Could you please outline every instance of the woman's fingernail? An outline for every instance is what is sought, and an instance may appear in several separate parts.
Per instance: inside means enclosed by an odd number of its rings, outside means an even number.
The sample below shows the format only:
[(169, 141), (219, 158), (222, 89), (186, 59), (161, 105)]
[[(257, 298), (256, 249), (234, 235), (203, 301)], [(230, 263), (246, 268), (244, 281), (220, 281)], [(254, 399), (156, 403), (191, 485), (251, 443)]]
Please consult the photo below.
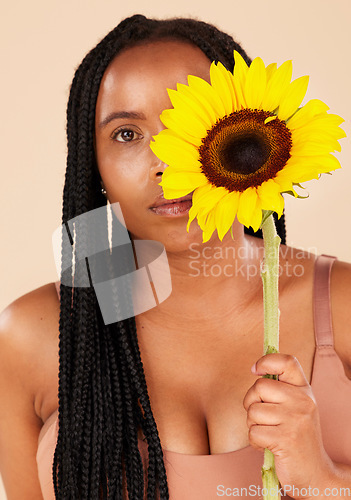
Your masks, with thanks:
[(254, 373), (256, 373), (256, 362), (252, 365), (251, 370), (251, 372)]

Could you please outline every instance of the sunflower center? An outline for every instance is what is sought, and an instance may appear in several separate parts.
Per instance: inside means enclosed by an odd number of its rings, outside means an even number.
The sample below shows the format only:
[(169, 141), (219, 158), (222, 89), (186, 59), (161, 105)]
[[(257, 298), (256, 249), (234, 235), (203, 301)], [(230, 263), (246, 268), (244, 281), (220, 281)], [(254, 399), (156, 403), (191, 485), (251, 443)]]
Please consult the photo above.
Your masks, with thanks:
[(276, 118), (265, 124), (266, 118), (271, 117), (271, 113), (261, 110), (244, 109), (226, 116), (217, 122), (202, 141), (202, 145), (199, 148), (201, 167), (204, 174), (213, 185), (226, 188), (230, 191), (243, 191), (250, 187), (257, 187), (270, 178), (274, 178), (277, 172), (283, 168), (290, 157), (290, 151), (292, 146), (291, 133), (284, 122)]
[(233, 136), (229, 136), (229, 140), (226, 141), (222, 148), (219, 148), (219, 156), (221, 163), (225, 165), (228, 171), (245, 175), (254, 173), (265, 163), (269, 156), (269, 149), (263, 139), (253, 133), (249, 133), (242, 136), (239, 134)]

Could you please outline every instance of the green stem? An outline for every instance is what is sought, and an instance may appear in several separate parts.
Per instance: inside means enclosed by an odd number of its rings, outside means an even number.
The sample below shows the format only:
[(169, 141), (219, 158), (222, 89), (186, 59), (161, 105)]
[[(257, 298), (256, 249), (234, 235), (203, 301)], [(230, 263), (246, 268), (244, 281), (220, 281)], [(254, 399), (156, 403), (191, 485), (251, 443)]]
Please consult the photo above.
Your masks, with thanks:
[[(263, 221), (262, 228), (264, 243), (264, 260), (261, 272), (261, 276), (263, 284), (264, 318), (264, 354), (275, 353), (279, 352), (279, 291), (278, 287), (279, 275), (279, 249), (281, 240), (276, 231), (273, 215), (271, 214)], [(275, 471), (274, 456), (270, 450), (265, 449), (264, 454), (264, 463), (262, 469), (262, 479), (264, 491), (264, 500), (273, 500), (280, 499), (279, 488), (279, 481)], [(266, 375), (266, 378), (278, 379), (276, 375)]]

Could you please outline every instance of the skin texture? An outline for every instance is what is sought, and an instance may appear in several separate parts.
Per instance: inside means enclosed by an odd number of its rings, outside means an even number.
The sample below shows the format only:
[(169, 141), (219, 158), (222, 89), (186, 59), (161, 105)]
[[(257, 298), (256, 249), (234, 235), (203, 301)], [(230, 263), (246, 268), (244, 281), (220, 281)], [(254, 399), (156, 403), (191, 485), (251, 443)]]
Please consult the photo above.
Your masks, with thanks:
[[(319, 420), (310, 385), (315, 347), (312, 307), (312, 284), (315, 255), (281, 245), (280, 308), (280, 353), (262, 357), (262, 285), (259, 273), (262, 251), (262, 240), (245, 235), (242, 226), (236, 221), (233, 226), (234, 242), (227, 234), (221, 243), (215, 234), (203, 248), (201, 231), (195, 220), (186, 233), (187, 215), (173, 219), (157, 216), (148, 209), (162, 190), (159, 184), (165, 167), (149, 149), (150, 138), (164, 128), (158, 115), (171, 105), (165, 88), (176, 88), (176, 82), (185, 83), (189, 73), (209, 80), (210, 62), (198, 48), (185, 43), (165, 41), (127, 49), (113, 60), (105, 74), (99, 92), (96, 113), (96, 152), (99, 169), (110, 202), (120, 202), (127, 226), (135, 239), (155, 239), (162, 242), (166, 248), (172, 279), (172, 295), (157, 307), (136, 317), (138, 339), (150, 400), (163, 448), (186, 454), (226, 453), (251, 445), (258, 448), (268, 447), (276, 454), (278, 474), (282, 484), (317, 485), (321, 491), (325, 486), (347, 486), (351, 483), (349, 467), (345, 467), (345, 479), (327, 456), (320, 438)], [(35, 460), (39, 432), (44, 422), (58, 408), (58, 345), (59, 303), (54, 284), (50, 283), (28, 293), (10, 304), (0, 316), (0, 468), (9, 500), (41, 498)], [(351, 264), (338, 261), (332, 267), (331, 295), (335, 349), (343, 364), (346, 375), (351, 379), (351, 345), (349, 329), (351, 322)], [(142, 112), (146, 119), (120, 118), (100, 127), (100, 123), (114, 111)], [(113, 134), (121, 126), (136, 133), (136, 141), (117, 141)], [(280, 381), (261, 379), (263, 373), (278, 373)], [(215, 265), (216, 273), (207, 272)], [(249, 370), (256, 363), (256, 371)]]

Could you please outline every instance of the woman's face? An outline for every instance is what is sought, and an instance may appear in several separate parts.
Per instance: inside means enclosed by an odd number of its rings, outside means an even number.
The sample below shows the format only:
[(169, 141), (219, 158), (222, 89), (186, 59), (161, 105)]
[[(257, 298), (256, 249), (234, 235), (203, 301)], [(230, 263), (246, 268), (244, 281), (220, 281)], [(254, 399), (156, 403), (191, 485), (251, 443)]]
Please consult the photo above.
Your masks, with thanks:
[(159, 197), (162, 193), (162, 187), (158, 185), (166, 165), (155, 156), (150, 147), (152, 137), (159, 133), (164, 127), (159, 117), (163, 110), (172, 107), (166, 88), (176, 89), (177, 83), (187, 84), (187, 75), (192, 74), (209, 81), (210, 61), (199, 48), (187, 42), (163, 40), (149, 43), (123, 50), (109, 65), (103, 77), (97, 98), (95, 131), (97, 164), (110, 203), (119, 202), (126, 226), (134, 238), (157, 240), (164, 244), (167, 250), (186, 250), (191, 242), (202, 242), (202, 231), (194, 220), (187, 234), (188, 209), (174, 216), (161, 208), (155, 211), (152, 207), (160, 202)]

